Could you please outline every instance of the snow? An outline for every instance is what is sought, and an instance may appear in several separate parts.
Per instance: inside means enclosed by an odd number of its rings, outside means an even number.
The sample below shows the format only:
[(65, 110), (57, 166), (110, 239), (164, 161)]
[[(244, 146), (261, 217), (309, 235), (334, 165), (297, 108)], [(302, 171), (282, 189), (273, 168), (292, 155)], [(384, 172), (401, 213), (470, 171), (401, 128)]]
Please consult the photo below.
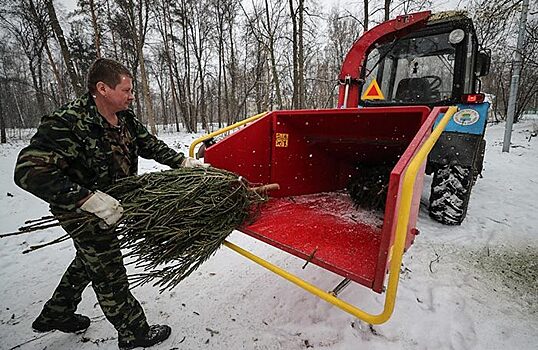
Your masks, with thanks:
[[(538, 130), (538, 119), (527, 119), (514, 125), (511, 153), (501, 153), (504, 124), (488, 125), (486, 154), (483, 177), (474, 187), (467, 217), (461, 226), (443, 226), (428, 218), (426, 206), (431, 179), (427, 176), (418, 224), (421, 233), (405, 256), (394, 313), (388, 323), (372, 327), (302, 290), (226, 248), (221, 249), (197, 271), (172, 291), (160, 294), (156, 288), (144, 286), (133, 291), (143, 305), (150, 322), (170, 324), (173, 329), (171, 338), (154, 349), (488, 349), (535, 349), (538, 342), (538, 241), (536, 214), (538, 210), (538, 139), (529, 135)], [(30, 245), (50, 240), (61, 235), (61, 230), (56, 228), (0, 240), (0, 296), (0, 349), (117, 349), (116, 331), (104, 318), (91, 288), (87, 288), (78, 311), (93, 318), (90, 328), (82, 334), (66, 334), (58, 332), (39, 334), (32, 331), (30, 325), (52, 292), (74, 255), (74, 249), (69, 241), (24, 255), (20, 252)], [(13, 185), (12, 174), (16, 156), (26, 142), (20, 141), (0, 146), (0, 232), (14, 231), (27, 219), (38, 218), (48, 213), (47, 205)], [(342, 278), (311, 264), (303, 271), (303, 261), (238, 232), (234, 232), (229, 240), (327, 290), (334, 288)], [(380, 312), (385, 297), (353, 283), (339, 295), (345, 300), (373, 313)], [(163, 134), (163, 139), (176, 149), (187, 152), (188, 146), (198, 134)], [(153, 162), (142, 160), (141, 171), (152, 171), (166, 168)]]

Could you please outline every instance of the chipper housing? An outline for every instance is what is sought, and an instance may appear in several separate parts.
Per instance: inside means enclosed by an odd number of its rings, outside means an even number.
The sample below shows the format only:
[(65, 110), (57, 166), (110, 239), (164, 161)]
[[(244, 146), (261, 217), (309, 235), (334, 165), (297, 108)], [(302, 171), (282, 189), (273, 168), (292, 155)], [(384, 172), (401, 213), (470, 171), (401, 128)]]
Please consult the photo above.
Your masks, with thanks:
[[(271, 199), (262, 209), (254, 223), (241, 228), (243, 232), (381, 293), (394, 240), (396, 216), (399, 210), (403, 176), (411, 160), (430, 132), (440, 108), (431, 111), (425, 106), (376, 108), (274, 111), (225, 138), (206, 150), (205, 161), (216, 167), (226, 169), (237, 173), (254, 183), (278, 183), (281, 189), (271, 193)], [(389, 181), (385, 209), (379, 213), (355, 208), (345, 188), (363, 165), (394, 164)], [(415, 228), (424, 173), (424, 163), (412, 188), (413, 196), (407, 229), (405, 247), (409, 247), (418, 232)]]

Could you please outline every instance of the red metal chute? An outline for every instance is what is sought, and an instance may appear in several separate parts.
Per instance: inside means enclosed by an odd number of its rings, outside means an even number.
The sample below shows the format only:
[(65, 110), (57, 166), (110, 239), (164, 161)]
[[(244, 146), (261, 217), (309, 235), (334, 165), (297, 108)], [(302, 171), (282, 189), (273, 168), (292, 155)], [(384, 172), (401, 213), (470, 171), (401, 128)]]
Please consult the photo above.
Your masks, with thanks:
[[(205, 160), (214, 166), (236, 172), (252, 182), (280, 184), (280, 190), (271, 193), (272, 198), (252, 225), (241, 228), (243, 232), (306, 260), (366, 286), (378, 292), (382, 291), (394, 230), (395, 216), (398, 208), (398, 195), (404, 170), (420, 143), (429, 133), (432, 125), (424, 125), (431, 110), (425, 106), (351, 109), (275, 111), (206, 149)], [(391, 174), (385, 212), (376, 214), (361, 212), (354, 209), (349, 197), (343, 192), (334, 192), (343, 190), (357, 170), (358, 163), (378, 163), (386, 161), (397, 163)], [(412, 243), (422, 185), (423, 171), (416, 183), (417, 193), (412, 209), (408, 229), (407, 247)]]

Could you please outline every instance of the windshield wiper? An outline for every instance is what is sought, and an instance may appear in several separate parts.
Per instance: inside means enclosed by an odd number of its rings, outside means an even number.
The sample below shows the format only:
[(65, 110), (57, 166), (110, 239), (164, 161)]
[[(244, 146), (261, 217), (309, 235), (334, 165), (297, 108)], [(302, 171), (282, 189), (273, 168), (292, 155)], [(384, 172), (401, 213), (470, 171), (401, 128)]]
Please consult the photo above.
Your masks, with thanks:
[(380, 62), (386, 58), (386, 57), (392, 50), (398, 41), (398, 40), (396, 37), (393, 42), (392, 42), (387, 50), (382, 54), (380, 56), (374, 65), (367, 73), (365, 76), (364, 80), (366, 80), (369, 76), (376, 68), (380, 63)]
[(452, 75), (453, 75), (453, 68), (448, 61), (448, 59), (444, 56), (435, 56), (442, 62)]

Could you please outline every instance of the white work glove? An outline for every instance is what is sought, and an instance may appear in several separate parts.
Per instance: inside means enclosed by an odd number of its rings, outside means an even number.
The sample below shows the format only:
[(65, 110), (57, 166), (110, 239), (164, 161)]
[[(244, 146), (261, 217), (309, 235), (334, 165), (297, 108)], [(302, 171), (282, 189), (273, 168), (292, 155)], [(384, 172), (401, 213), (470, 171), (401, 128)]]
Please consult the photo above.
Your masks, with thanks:
[(96, 191), (93, 195), (80, 206), (80, 209), (93, 214), (102, 219), (107, 226), (111, 226), (115, 224), (121, 218), (123, 213), (123, 209), (119, 201), (113, 197), (107, 194), (100, 191)]
[(207, 168), (211, 165), (209, 163), (205, 163), (202, 161), (201, 160), (190, 157), (185, 157), (181, 165), (186, 168), (193, 168), (198, 167)]

